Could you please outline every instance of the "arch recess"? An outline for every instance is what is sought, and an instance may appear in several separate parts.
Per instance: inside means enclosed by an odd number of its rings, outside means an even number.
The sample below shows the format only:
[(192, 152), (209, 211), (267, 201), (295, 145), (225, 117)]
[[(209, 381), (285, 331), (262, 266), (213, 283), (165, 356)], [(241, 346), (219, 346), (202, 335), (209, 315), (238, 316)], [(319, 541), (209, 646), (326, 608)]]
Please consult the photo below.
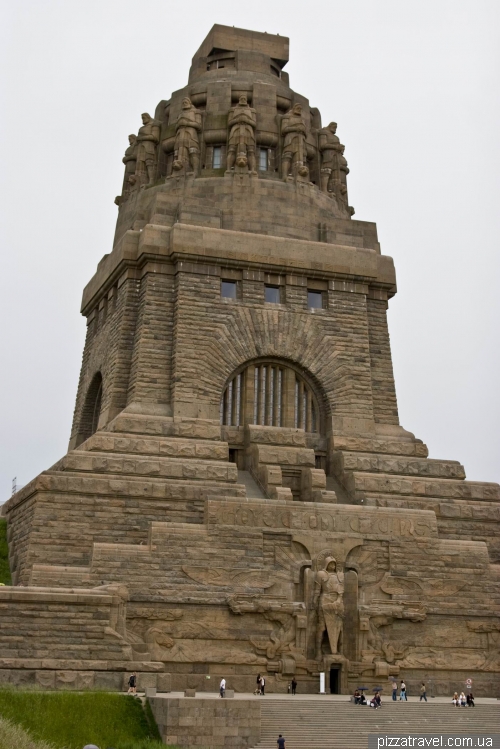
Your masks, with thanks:
[(79, 443), (84, 441), (97, 431), (101, 411), (102, 397), (103, 381), (101, 373), (97, 372), (94, 376), (88, 389), (85, 400), (80, 421), (79, 436)]
[(266, 358), (246, 363), (236, 370), (227, 382), (222, 395), (220, 406), (220, 419), (222, 425), (239, 427), (245, 424), (255, 424), (266, 426), (300, 428), (308, 432), (316, 433), (322, 431), (322, 412), (320, 408), (320, 399), (309, 377), (289, 362), (281, 359)]

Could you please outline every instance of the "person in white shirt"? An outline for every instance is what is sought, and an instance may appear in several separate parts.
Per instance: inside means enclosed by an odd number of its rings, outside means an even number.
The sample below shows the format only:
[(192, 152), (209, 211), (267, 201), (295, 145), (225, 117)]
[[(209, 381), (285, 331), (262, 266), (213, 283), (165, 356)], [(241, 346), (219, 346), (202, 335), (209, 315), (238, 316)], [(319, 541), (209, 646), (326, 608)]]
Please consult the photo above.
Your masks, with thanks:
[(222, 678), (220, 683), (220, 687), (219, 689), (221, 698), (224, 698), (225, 694), (226, 684), (226, 680), (223, 678)]

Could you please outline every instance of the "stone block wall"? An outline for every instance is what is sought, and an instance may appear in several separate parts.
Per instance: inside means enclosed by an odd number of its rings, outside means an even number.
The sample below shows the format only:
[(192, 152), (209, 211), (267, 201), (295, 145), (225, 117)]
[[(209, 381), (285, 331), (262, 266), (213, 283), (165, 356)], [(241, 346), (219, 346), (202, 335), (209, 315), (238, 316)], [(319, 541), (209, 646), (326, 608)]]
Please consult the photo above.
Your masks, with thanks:
[(256, 745), (260, 739), (261, 731), (261, 706), (258, 700), (236, 700), (184, 698), (173, 698), (157, 696), (149, 699), (153, 713), (165, 743), (189, 748), (199, 746), (205, 749), (225, 749), (230, 746), (239, 749), (247, 749)]

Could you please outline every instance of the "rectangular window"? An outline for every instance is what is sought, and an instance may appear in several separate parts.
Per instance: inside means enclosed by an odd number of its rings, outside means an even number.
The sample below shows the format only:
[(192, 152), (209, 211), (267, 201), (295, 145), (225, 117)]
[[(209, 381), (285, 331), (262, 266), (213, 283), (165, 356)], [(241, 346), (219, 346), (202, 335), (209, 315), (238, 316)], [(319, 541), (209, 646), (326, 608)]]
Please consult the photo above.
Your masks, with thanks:
[(231, 281), (221, 280), (221, 297), (226, 298), (233, 299), (237, 299), (237, 284), (235, 281)]
[(321, 291), (308, 290), (307, 294), (308, 298), (308, 308), (313, 309), (322, 309), (324, 305), (323, 304), (323, 295)]
[(263, 171), (267, 171), (268, 169), (268, 149), (264, 148), (260, 148), (259, 151), (259, 170)]
[(213, 149), (212, 166), (214, 169), (218, 169), (222, 167), (222, 150), (221, 146), (214, 146)]
[(280, 302), (280, 290), (279, 286), (275, 286), (265, 285), (265, 302), (277, 304), (281, 303)]

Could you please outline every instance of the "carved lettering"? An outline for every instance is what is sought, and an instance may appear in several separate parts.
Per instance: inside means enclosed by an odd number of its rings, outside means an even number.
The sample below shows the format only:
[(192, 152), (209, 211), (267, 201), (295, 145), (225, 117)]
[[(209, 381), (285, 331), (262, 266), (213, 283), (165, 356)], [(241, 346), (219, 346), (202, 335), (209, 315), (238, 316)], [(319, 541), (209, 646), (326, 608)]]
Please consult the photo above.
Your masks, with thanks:
[(215, 500), (208, 500), (208, 521), (210, 525), (231, 525), (252, 528), (282, 528), (292, 531), (317, 532), (329, 532), (378, 536), (429, 537), (437, 534), (430, 518), (423, 517), (417, 512), (412, 516), (402, 518), (398, 512), (385, 511), (382, 515), (379, 509), (336, 506), (324, 511), (320, 510), (313, 512), (305, 506), (285, 510), (260, 503), (228, 504)]

